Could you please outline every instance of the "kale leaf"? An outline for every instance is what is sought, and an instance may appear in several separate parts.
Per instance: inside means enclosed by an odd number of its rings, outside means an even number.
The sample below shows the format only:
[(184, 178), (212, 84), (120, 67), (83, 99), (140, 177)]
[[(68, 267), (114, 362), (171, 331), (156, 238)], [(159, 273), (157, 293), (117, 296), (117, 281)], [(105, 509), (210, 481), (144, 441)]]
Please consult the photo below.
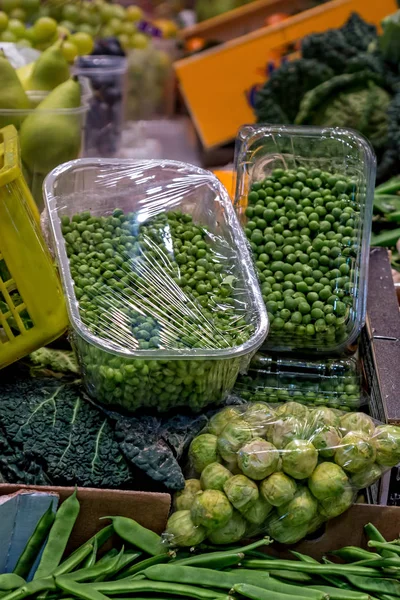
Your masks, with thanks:
[(332, 69), (326, 65), (315, 60), (307, 60), (301, 59), (284, 63), (280, 68), (273, 71), (269, 79), (256, 95), (255, 100), (255, 110), (258, 122), (265, 122), (277, 124), (293, 123), (298, 111), (301, 100), (305, 93), (334, 76)]
[(40, 379), (24, 378), (20, 376), (18, 380), (2, 383), (0, 397), (0, 434), (1, 470), (9, 482), (62, 485), (75, 485), (114, 488), (130, 487), (133, 483), (129, 468), (121, 453), (108, 420), (102, 413), (82, 398), (79, 386), (72, 384)]

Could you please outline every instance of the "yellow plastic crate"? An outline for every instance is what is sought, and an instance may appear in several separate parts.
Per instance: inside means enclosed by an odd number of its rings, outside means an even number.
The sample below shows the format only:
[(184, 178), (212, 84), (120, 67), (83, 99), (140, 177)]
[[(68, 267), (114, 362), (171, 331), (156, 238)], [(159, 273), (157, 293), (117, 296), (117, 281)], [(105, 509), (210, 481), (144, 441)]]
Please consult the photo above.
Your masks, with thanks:
[(51, 257), (40, 230), (38, 210), (22, 174), (18, 136), (14, 126), (8, 126), (0, 130), (0, 368), (4, 367), (57, 338), (67, 329), (68, 321), (65, 303), (60, 282)]

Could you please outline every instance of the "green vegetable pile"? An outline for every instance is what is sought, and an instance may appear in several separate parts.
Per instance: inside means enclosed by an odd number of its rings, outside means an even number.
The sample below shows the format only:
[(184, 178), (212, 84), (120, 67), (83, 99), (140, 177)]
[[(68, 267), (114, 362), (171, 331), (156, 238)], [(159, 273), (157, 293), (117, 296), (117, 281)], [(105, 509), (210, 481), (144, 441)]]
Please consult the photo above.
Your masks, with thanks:
[[(295, 560), (282, 560), (265, 553), (266, 547), (273, 542), (267, 537), (244, 547), (230, 548), (224, 551), (215, 551), (208, 546), (200, 552), (189, 551), (169, 552), (164, 540), (132, 519), (124, 517), (108, 517), (112, 524), (104, 527), (66, 558), (64, 553), (79, 513), (79, 502), (75, 493), (65, 501), (54, 516), (51, 506), (39, 521), (15, 567), (14, 572), (0, 575), (0, 589), (3, 600), (14, 600), (48, 595), (55, 600), (65, 597), (82, 600), (105, 600), (110, 597), (143, 598), (159, 599), (184, 597), (199, 600), (234, 600), (247, 597), (252, 600), (288, 600), (295, 597), (301, 600), (382, 600), (399, 597), (398, 568), (400, 564), (398, 539), (389, 544), (370, 522), (364, 527), (374, 553), (354, 546), (348, 546), (329, 554), (347, 564), (330, 561), (326, 556), (323, 563), (294, 551)], [(33, 578), (28, 584), (26, 580), (43, 546), (43, 552)], [(112, 549), (105, 553), (103, 547), (112, 538), (114, 543)]]
[[(237, 278), (232, 272), (238, 260), (232, 248), (227, 250), (227, 241), (208, 234), (207, 228), (193, 222), (191, 215), (178, 212), (161, 213), (141, 223), (141, 215), (117, 210), (107, 216), (94, 216), (87, 212), (62, 218), (62, 227), (82, 323), (112, 351), (106, 351), (88, 343), (77, 334), (75, 341), (89, 390), (99, 402), (121, 406), (130, 411), (145, 406), (164, 411), (179, 406), (187, 406), (199, 412), (206, 404), (218, 402), (233, 385), (241, 363), (240, 359), (222, 360), (183, 360), (190, 349), (227, 349), (239, 346), (249, 339), (254, 329), (249, 320), (246, 292), (237, 285)], [(145, 358), (127, 358), (113, 354), (112, 350), (122, 353), (151, 350), (169, 350), (182, 355), (182, 360), (168, 358), (168, 353), (154, 353)]]
[(393, 268), (400, 271), (400, 250), (395, 248), (400, 236), (400, 176), (397, 176), (375, 188), (374, 205), (374, 214), (372, 226), (373, 232), (371, 239), (371, 246), (383, 246), (392, 249), (392, 254), (391, 263)]
[(286, 170), (277, 168), (262, 181), (253, 182), (248, 197), (248, 205), (245, 211), (244, 230), (250, 244), (262, 293), (271, 323), (271, 330), (268, 340), (276, 347), (288, 347), (295, 349), (309, 348), (327, 350), (344, 344), (357, 326), (356, 296), (358, 231), (361, 226), (357, 185), (355, 181), (343, 175), (326, 172), (316, 168), (299, 168)]
[(362, 401), (362, 395), (360, 375), (352, 361), (339, 361), (331, 360), (311, 365), (304, 361), (295, 362), (292, 360), (285, 363), (282, 359), (278, 361), (258, 354), (253, 360), (247, 375), (239, 375), (233, 391), (248, 402), (257, 402), (280, 403), (288, 401), (293, 401), (310, 406), (324, 405), (347, 412), (359, 408)]
[(378, 36), (375, 26), (365, 22), (357, 13), (353, 13), (343, 27), (312, 34), (302, 40), (300, 59), (287, 62), (275, 70), (255, 97), (254, 108), (258, 122), (262, 123), (349, 127), (356, 129), (369, 138), (378, 156), (378, 182), (383, 181), (400, 172), (399, 135), (400, 72), (399, 51), (399, 13), (389, 16), (382, 22), (383, 34)]
[(255, 403), (242, 407), (227, 407), (212, 417), (205, 432), (193, 439), (189, 451), (190, 464), (197, 478), (187, 479), (184, 490), (175, 495), (174, 503), (175, 511), (168, 521), (167, 532), (173, 545), (187, 547), (195, 546), (207, 539), (214, 544), (230, 544), (264, 531), (276, 541), (287, 544), (295, 543), (320, 527), (323, 522), (344, 513), (354, 502), (356, 491), (372, 485), (385, 471), (400, 461), (400, 428), (388, 425), (375, 426), (371, 418), (363, 413), (346, 413), (325, 407), (308, 410), (306, 406), (295, 402), (288, 402), (277, 407), (262, 403)]

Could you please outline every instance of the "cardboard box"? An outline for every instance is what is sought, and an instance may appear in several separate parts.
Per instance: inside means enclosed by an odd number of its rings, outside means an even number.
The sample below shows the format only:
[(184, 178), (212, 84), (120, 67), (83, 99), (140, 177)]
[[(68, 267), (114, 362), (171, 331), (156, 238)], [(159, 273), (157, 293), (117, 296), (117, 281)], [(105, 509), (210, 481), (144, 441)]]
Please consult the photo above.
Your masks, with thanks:
[[(88, 488), (78, 488), (78, 497), (81, 507), (80, 513), (70, 539), (67, 551), (73, 551), (108, 523), (99, 519), (105, 516), (126, 516), (134, 519), (143, 526), (160, 534), (164, 531), (170, 509), (171, 498), (169, 494), (131, 491), (104, 490)], [(68, 487), (53, 487), (0, 484), (0, 497), (18, 492), (37, 490), (41, 492), (52, 492), (58, 494), (61, 503), (73, 493), (74, 488)]]

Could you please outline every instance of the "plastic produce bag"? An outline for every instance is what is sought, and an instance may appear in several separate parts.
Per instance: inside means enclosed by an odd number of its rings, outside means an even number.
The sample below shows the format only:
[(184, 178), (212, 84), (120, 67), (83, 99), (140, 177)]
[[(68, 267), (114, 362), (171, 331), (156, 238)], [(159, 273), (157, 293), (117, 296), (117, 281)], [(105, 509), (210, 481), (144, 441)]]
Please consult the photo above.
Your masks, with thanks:
[(245, 368), (267, 334), (268, 321), (245, 240), (226, 191), (211, 173), (183, 163), (168, 161), (126, 161), (114, 159), (82, 159), (58, 167), (46, 180), (45, 189), (51, 232), (69, 307), (72, 329), (71, 337), (77, 352), (87, 390), (98, 402), (132, 411), (142, 407), (153, 407), (162, 412), (181, 405), (199, 411), (208, 404), (221, 402), (233, 386), (240, 370)]
[(308, 360), (284, 358), (275, 358), (258, 352), (251, 362), (249, 370), (246, 374), (239, 376), (235, 386), (234, 392), (248, 402), (261, 401), (271, 403), (279, 403), (287, 401), (295, 401), (310, 407), (321, 405), (337, 408), (346, 412), (359, 409), (363, 405), (368, 405), (368, 397), (362, 386), (362, 378), (359, 363), (355, 358), (322, 360)]
[(183, 491), (176, 493), (174, 500), (174, 511), (169, 520), (165, 537), (174, 546), (195, 546), (206, 539), (213, 544), (235, 543), (241, 539), (264, 532), (278, 542), (288, 544), (295, 543), (321, 526), (323, 522), (342, 514), (355, 502), (357, 491), (373, 484), (382, 474), (400, 461), (400, 428), (392, 425), (378, 425), (365, 413), (348, 413), (322, 406), (310, 409), (296, 402), (274, 405), (259, 402), (240, 406), (227, 406), (211, 418), (206, 429), (192, 441), (189, 451), (188, 477)]

